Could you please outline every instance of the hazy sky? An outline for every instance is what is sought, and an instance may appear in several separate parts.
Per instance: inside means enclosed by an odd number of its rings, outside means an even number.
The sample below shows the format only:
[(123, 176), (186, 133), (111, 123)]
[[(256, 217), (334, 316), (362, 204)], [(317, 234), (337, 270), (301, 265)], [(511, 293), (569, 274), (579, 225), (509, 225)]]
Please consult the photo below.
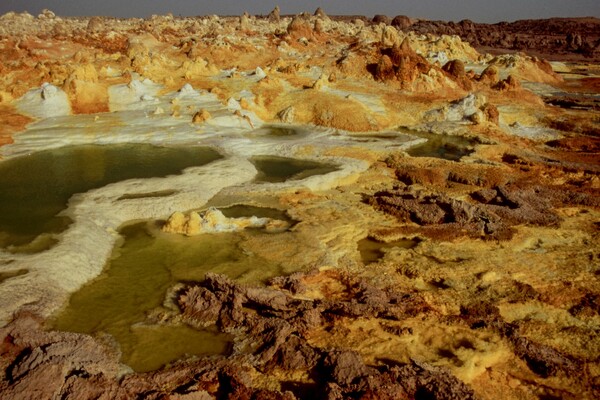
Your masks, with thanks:
[(254, 14), (266, 14), (276, 5), (280, 6), (282, 14), (294, 14), (305, 11), (312, 12), (320, 5), (328, 14), (357, 14), (369, 16), (376, 14), (385, 14), (390, 16), (405, 15), (412, 17), (458, 21), (462, 19), (470, 19), (477, 22), (488, 22), (511, 21), (522, 19), (557, 17), (590, 16), (600, 17), (600, 0), (395, 0), (342, 0), (314, 1), (282, 0), (278, 1), (266, 0), (247, 1), (233, 0), (206, 1), (202, 0), (0, 0), (0, 15), (10, 11), (27, 11), (36, 16), (45, 7), (59, 15), (68, 16), (81, 16), (100, 15), (124, 17), (147, 17), (153, 14), (164, 14), (170, 12), (174, 15), (191, 16), (212, 14), (227, 15), (239, 15), (245, 11)]

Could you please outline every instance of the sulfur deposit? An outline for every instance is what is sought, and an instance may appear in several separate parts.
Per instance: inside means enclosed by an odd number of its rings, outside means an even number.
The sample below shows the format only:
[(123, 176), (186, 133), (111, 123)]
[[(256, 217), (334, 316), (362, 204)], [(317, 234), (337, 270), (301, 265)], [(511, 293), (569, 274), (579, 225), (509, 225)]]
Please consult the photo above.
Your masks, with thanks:
[[(39, 15), (8, 13), (0, 17), (0, 184), (7, 188), (0, 196), (0, 399), (40, 398), (259, 399), (594, 399), (600, 397), (600, 85), (598, 19), (522, 21), (492, 25), (419, 20), (408, 16), (336, 17), (322, 10), (290, 16), (275, 7), (269, 15), (179, 17), (158, 14), (148, 18), (61, 17), (47, 10)], [(124, 143), (173, 148), (211, 147), (215, 156), (205, 163), (187, 163), (174, 174), (123, 180), (71, 193), (48, 226), (38, 224), (42, 233), (27, 241), (3, 195), (25, 193), (11, 181), (11, 165), (30, 165), (47, 150)], [(143, 250), (158, 248), (153, 272), (141, 273), (124, 292), (151, 294), (153, 303), (142, 310), (124, 302), (113, 307), (134, 310), (117, 328), (155, 349), (188, 341), (164, 332), (201, 333), (218, 344), (209, 356), (186, 350), (159, 369), (134, 370), (122, 360), (125, 351), (143, 358), (142, 343), (121, 343), (101, 326), (85, 334), (77, 325), (58, 331), (54, 322), (96, 283), (113, 276), (115, 260), (143, 263)], [(59, 173), (42, 196), (51, 197), (64, 176), (94, 181), (111, 161), (90, 151), (85, 160), (51, 159)], [(165, 243), (194, 251), (162, 257)], [(224, 261), (200, 276), (208, 257)], [(150, 279), (153, 273), (166, 275), (159, 285)], [(21, 214), (34, 219), (38, 210), (22, 210)], [(82, 161), (93, 167), (78, 175)], [(250, 267), (252, 280), (238, 277)], [(227, 208), (242, 214), (225, 217)]]
[(190, 212), (187, 216), (180, 212), (173, 213), (168, 219), (162, 229), (164, 232), (173, 233), (184, 234), (188, 236), (209, 233), (227, 232), (236, 231), (248, 228), (264, 228), (269, 231), (285, 230), (289, 225), (284, 221), (267, 218), (259, 218), (254, 216), (249, 218), (228, 218), (224, 216), (222, 212), (214, 208), (210, 208), (201, 215), (197, 212)]

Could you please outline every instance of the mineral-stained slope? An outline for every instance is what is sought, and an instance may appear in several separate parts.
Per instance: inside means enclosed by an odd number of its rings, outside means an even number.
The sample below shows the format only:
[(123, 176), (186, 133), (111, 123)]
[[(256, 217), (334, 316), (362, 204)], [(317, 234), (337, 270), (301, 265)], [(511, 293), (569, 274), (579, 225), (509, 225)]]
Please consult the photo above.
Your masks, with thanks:
[[(217, 146), (226, 159), (173, 177), (122, 182), (76, 196), (65, 212), (75, 220), (52, 249), (33, 255), (0, 250), (0, 398), (298, 399), (591, 399), (600, 397), (600, 129), (597, 19), (528, 21), (494, 25), (419, 21), (406, 17), (328, 17), (321, 8), (313, 15), (281, 16), (278, 7), (268, 16), (180, 18), (169, 15), (144, 19), (62, 18), (47, 10), (38, 16), (10, 13), (0, 17), (0, 157), (7, 158), (69, 144), (125, 142)], [(232, 336), (229, 354), (185, 358), (154, 372), (138, 373), (121, 363), (118, 343), (100, 332), (94, 336), (49, 329), (48, 319), (67, 303), (69, 295), (100, 274), (122, 223), (142, 219), (157, 220), (167, 235), (208, 235), (247, 226), (258, 219), (227, 219), (218, 210), (197, 213), (208, 201), (213, 207), (244, 203), (284, 209), (292, 222), (264, 220), (259, 224), (280, 233), (246, 239), (244, 251), (297, 272), (258, 284), (244, 284), (220, 274), (208, 273), (203, 281), (181, 283), (164, 294), (164, 305), (149, 313), (145, 325), (186, 324), (199, 330), (209, 327)], [(272, 155), (334, 164), (327, 174), (279, 183), (257, 182), (253, 158)], [(360, 240), (382, 244), (374, 260), (361, 257)], [(560, 61), (537, 57), (545, 44)], [(411, 248), (392, 245), (410, 238)]]

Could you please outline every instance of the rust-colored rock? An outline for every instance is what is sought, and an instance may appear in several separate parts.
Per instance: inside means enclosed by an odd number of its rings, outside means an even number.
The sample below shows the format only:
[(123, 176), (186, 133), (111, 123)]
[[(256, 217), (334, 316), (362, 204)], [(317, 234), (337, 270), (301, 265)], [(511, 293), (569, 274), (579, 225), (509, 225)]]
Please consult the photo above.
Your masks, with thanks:
[(295, 16), (287, 27), (287, 31), (290, 36), (294, 39), (298, 39), (302, 38), (309, 39), (313, 37), (313, 29), (309, 21), (301, 16)]
[(485, 69), (477, 78), (478, 81), (487, 85), (488, 85), (492, 86), (497, 84), (499, 80), (499, 73), (498, 69), (494, 66), (493, 65), (485, 68)]
[(202, 109), (200, 110), (194, 114), (192, 121), (194, 123), (201, 123), (207, 121), (212, 118), (211, 114), (206, 110)]
[(499, 81), (495, 86), (494, 84), (493, 88), (499, 91), (513, 91), (517, 90), (521, 88), (520, 82), (512, 75), (509, 75), (506, 79)]
[(376, 80), (385, 81), (393, 79), (397, 76), (392, 61), (388, 55), (382, 55), (377, 64), (375, 71), (374, 76)]
[(470, 79), (467, 75), (465, 69), (464, 63), (460, 60), (451, 60), (442, 67), (442, 70), (445, 72), (454, 80), (465, 90), (472, 90), (472, 84)]

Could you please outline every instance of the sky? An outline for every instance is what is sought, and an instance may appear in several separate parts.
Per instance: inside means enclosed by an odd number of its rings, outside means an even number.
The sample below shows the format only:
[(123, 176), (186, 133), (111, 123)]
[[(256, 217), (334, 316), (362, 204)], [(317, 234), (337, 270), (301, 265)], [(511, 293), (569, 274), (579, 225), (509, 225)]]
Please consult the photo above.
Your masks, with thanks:
[(330, 0), (326, 1), (270, 0), (257, 0), (253, 1), (227, 0), (208, 1), (202, 0), (0, 0), (0, 15), (10, 11), (21, 12), (26, 11), (37, 16), (45, 8), (50, 9), (60, 16), (92, 16), (97, 15), (123, 17), (148, 17), (154, 14), (162, 14), (171, 13), (176, 16), (192, 16), (216, 14), (221, 15), (239, 15), (246, 11), (252, 14), (267, 14), (278, 4), (282, 14), (295, 14), (306, 11), (312, 13), (318, 7), (322, 7), (326, 13), (337, 15), (365, 15), (371, 17), (376, 14), (384, 14), (389, 16), (404, 15), (417, 18), (436, 20), (457, 21), (468, 19), (478, 22), (494, 23), (494, 22), (557, 17), (580, 17), (587, 16), (600, 17), (600, 0), (394, 0)]

